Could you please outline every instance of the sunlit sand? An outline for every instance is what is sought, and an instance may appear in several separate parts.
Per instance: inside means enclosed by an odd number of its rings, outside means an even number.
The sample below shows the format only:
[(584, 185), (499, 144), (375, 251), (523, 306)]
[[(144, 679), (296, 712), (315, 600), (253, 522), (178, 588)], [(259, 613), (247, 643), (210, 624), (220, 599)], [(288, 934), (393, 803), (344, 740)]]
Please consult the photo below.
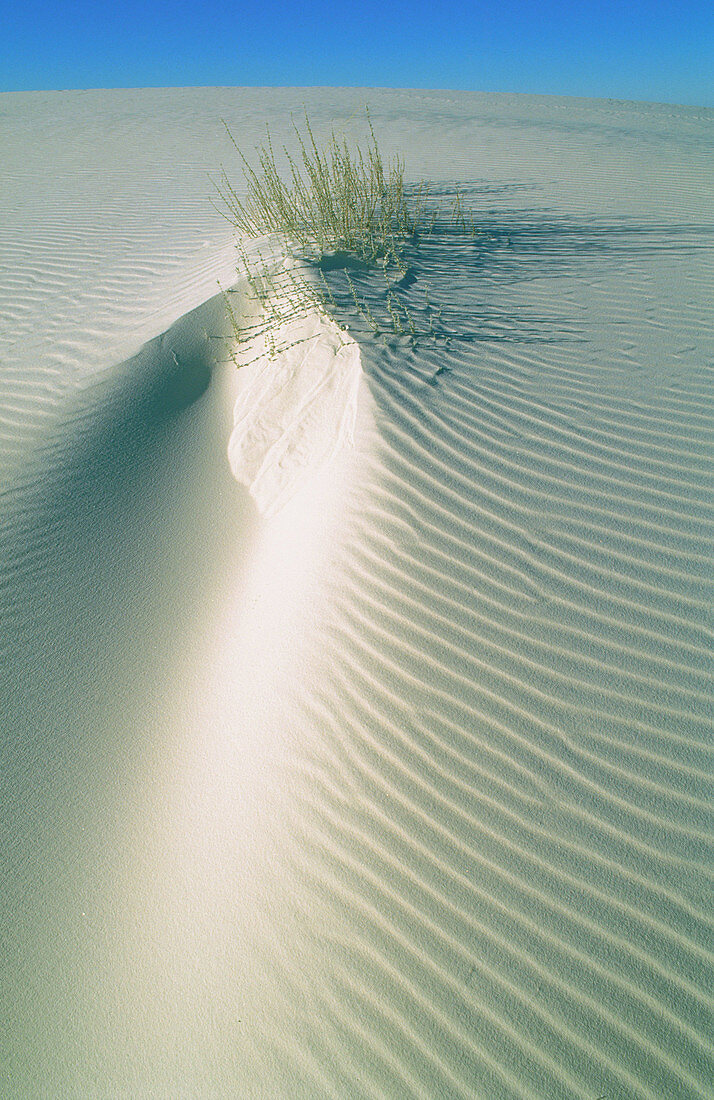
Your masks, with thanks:
[[(264, 1097), (706, 1100), (714, 1077), (712, 1029), (711, 711), (713, 248), (710, 110), (607, 101), (435, 92), (231, 88), (2, 94), (0, 274), (0, 710), (2, 838), (1, 1094), (10, 1097)], [(291, 115), (307, 109), (316, 134), (361, 138), (366, 103), (385, 154), (404, 155), (409, 182), (427, 181), (448, 206), (458, 192), (476, 220), (473, 235), (439, 227), (409, 252), (402, 299), (427, 333), (376, 331), (354, 309), (341, 272), (325, 270), (336, 308), (288, 320), (277, 351), (235, 348), (222, 289), (239, 311), (253, 308), (234, 232), (213, 207), (210, 174), (240, 171), (221, 118), (248, 152), (270, 131), (276, 148), (292, 140)], [(354, 272), (354, 289), (376, 319), (388, 315), (384, 288), (368, 265)]]

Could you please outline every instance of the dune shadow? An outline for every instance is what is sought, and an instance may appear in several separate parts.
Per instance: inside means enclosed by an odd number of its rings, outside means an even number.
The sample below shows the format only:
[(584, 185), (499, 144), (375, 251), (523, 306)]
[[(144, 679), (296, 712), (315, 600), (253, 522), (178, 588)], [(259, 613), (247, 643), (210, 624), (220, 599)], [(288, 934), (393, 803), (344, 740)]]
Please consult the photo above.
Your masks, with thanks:
[(151, 750), (150, 734), (161, 726), (161, 709), (193, 662), (200, 661), (227, 585), (236, 585), (249, 551), (256, 521), (255, 508), (231, 475), (225, 450), (232, 421), (229, 367), (214, 368), (212, 336), (223, 326), (220, 303), (215, 300), (185, 318), (73, 400), (22, 483), (3, 495), (0, 533), (0, 716), (4, 829), (7, 846), (27, 868), (52, 816), (93, 818), (92, 800), (121, 800), (124, 783)]

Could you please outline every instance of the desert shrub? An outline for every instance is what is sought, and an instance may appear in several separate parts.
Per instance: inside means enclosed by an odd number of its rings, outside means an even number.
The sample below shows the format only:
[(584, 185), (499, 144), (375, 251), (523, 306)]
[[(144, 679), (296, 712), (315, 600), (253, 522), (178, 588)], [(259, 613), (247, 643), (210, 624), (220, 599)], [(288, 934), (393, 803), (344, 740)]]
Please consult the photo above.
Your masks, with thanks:
[(408, 195), (404, 184), (404, 162), (398, 157), (385, 164), (378, 147), (368, 112), (369, 140), (364, 150), (357, 144), (351, 149), (346, 139), (339, 139), (333, 131), (323, 151), (318, 147), (307, 114), (304, 135), (294, 123), (300, 154), (297, 160), (283, 149), (289, 171), (285, 180), (278, 167), (270, 133), (258, 152), (258, 167), (251, 166), (224, 121), (229, 136), (240, 157), (245, 177), (245, 198), (240, 197), (223, 170), (217, 188), (223, 213), (237, 229), (254, 237), (269, 233), (282, 237), (291, 247), (312, 260), (328, 255), (346, 253), (368, 262), (378, 259), (399, 264), (405, 242), (416, 235), (428, 192), (424, 185)]
[[(324, 148), (319, 148), (306, 114), (304, 132), (293, 122), (299, 153), (294, 156), (283, 146), (283, 172), (279, 167), (268, 128), (266, 142), (257, 148), (257, 163), (251, 166), (224, 120), (224, 126), (242, 164), (245, 185), (240, 195), (223, 169), (216, 185), (218, 211), (246, 238), (277, 237), (284, 253), (309, 262), (309, 270), (282, 260), (271, 248), (267, 257), (252, 247), (249, 255), (240, 240), (241, 274), (248, 276), (248, 312), (239, 318), (226, 298), (242, 363), (292, 347), (296, 338), (290, 324), (317, 310), (329, 316), (356, 314), (376, 336), (412, 340), (443, 336), (440, 311), (430, 305), (426, 287), (425, 304), (418, 313), (408, 305), (403, 288), (416, 280), (406, 272), (417, 243), (439, 226), (460, 234), (467, 231), (467, 217), (459, 188), (451, 211), (431, 200), (425, 183), (410, 189), (404, 184), (404, 161), (398, 157), (384, 163), (367, 109), (368, 139), (364, 148), (337, 137), (333, 130)], [(348, 295), (337, 302), (325, 274), (333, 280), (336, 294), (343, 283)], [(379, 288), (364, 284), (374, 268), (378, 272)], [(349, 271), (362, 280), (363, 289), (358, 293)], [(469, 236), (476, 236), (474, 219), (469, 215)]]

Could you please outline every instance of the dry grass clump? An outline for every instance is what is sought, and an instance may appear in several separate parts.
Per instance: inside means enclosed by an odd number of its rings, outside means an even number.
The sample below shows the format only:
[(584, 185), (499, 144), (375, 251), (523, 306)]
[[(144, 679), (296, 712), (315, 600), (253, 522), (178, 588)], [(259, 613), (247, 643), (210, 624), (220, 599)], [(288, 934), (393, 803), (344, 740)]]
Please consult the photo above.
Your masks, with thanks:
[[(268, 129), (266, 143), (257, 149), (257, 166), (251, 165), (235, 141), (227, 124), (223, 123), (242, 164), (245, 182), (241, 197), (223, 169), (216, 187), (220, 202), (215, 207), (246, 238), (276, 237), (281, 246), (277, 254), (270, 248), (267, 256), (252, 246), (249, 255), (240, 241), (241, 274), (247, 277), (246, 315), (237, 316), (226, 293), (233, 330), (236, 365), (245, 365), (268, 354), (269, 359), (304, 340), (298, 323), (316, 312), (334, 318), (357, 318), (379, 339), (414, 342), (421, 338), (445, 338), (440, 309), (434, 310), (425, 291), (424, 307), (416, 307), (404, 291), (417, 280), (410, 268), (415, 245), (436, 231), (476, 236), (475, 220), (465, 209), (459, 188), (450, 212), (442, 203), (435, 205), (425, 184), (408, 191), (404, 182), (404, 162), (399, 156), (384, 164), (367, 109), (369, 138), (364, 148), (338, 138), (333, 130), (323, 150), (318, 146), (307, 114), (304, 133), (293, 123), (300, 152), (295, 157), (283, 146), (285, 161), (281, 173)], [(299, 259), (311, 261), (307, 268)]]
[(370, 137), (364, 152), (359, 146), (349, 147), (346, 139), (339, 140), (333, 131), (324, 151), (317, 146), (307, 114), (305, 120), (306, 136), (293, 124), (301, 152), (298, 161), (283, 149), (289, 169), (287, 183), (279, 171), (269, 131), (266, 144), (258, 149), (259, 167), (252, 167), (235, 141), (226, 123), (226, 130), (241, 159), (246, 183), (246, 198), (240, 198), (223, 170), (217, 189), (224, 208), (222, 212), (236, 228), (252, 236), (270, 233), (278, 235), (307, 258), (318, 259), (330, 254), (349, 253), (366, 262), (378, 259), (399, 264), (405, 243), (417, 233), (426, 195), (426, 188), (422, 187), (412, 196), (406, 196), (404, 181), (404, 162), (398, 157), (385, 164), (379, 151), (368, 111)]

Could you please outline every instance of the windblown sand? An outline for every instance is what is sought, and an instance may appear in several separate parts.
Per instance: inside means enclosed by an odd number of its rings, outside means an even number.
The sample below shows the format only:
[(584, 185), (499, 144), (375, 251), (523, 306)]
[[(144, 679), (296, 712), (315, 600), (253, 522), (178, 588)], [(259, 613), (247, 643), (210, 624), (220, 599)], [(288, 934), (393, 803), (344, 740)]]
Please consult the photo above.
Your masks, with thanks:
[[(356, 90), (194, 89), (0, 95), (0, 648), (1, 854), (0, 1094), (14, 1098), (476, 1098), (480, 1100), (706, 1100), (714, 1079), (712, 888), (712, 438), (714, 343), (714, 111), (658, 105), (459, 93)], [(269, 122), (276, 147), (290, 139), (290, 115), (306, 106), (320, 138), (334, 125), (359, 138), (365, 102), (385, 153), (402, 152), (410, 179), (426, 178), (449, 204), (458, 184), (477, 221), (476, 236), (437, 231), (411, 254), (402, 293), (416, 316), (441, 306), (440, 338), (381, 340), (345, 308), (335, 319), (351, 327), (338, 355), (334, 328), (315, 320), (310, 343), (236, 371), (219, 283), (246, 296), (231, 229), (212, 208), (209, 172), (238, 171), (221, 117), (249, 153)]]

